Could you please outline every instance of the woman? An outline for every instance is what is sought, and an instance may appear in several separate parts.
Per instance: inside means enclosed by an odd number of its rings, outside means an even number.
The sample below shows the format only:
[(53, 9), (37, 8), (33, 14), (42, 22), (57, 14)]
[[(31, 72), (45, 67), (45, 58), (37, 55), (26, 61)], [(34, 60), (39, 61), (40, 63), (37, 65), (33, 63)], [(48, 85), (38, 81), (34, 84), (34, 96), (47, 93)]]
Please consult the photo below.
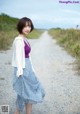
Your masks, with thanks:
[(31, 63), (30, 54), (29, 56), (31, 49), (31, 47), (26, 37), (26, 35), (28, 35), (34, 28), (33, 24), (31, 20), (32, 19), (30, 19), (26, 17), (20, 19), (17, 25), (17, 29), (19, 33), (19, 35), (14, 39), (13, 46), (13, 50), (12, 65), (14, 69), (14, 70), (13, 87), (17, 94), (16, 105), (16, 109), (15, 114), (20, 114), (20, 111), (23, 111), (24, 105), (26, 108), (26, 114), (31, 114), (32, 108), (32, 104), (38, 103), (43, 101), (43, 99), (45, 95), (44, 89), (43, 88), (41, 84), (35, 74), (35, 72), (32, 66), (32, 61)]

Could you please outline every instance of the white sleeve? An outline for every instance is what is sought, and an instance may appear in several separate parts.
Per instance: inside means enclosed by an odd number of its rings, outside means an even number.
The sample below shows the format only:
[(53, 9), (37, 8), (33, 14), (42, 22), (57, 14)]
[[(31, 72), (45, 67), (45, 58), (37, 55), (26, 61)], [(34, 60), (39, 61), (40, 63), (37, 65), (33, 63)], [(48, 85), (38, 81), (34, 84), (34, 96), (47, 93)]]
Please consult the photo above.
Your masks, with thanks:
[(18, 67), (17, 71), (17, 75), (18, 77), (23, 74), (22, 62), (23, 58), (22, 60), (22, 53), (23, 55), (22, 51), (23, 53), (23, 48), (22, 41), (19, 39), (17, 39), (15, 45), (16, 49), (15, 47), (16, 51), (15, 49), (16, 53), (16, 57), (17, 69)]

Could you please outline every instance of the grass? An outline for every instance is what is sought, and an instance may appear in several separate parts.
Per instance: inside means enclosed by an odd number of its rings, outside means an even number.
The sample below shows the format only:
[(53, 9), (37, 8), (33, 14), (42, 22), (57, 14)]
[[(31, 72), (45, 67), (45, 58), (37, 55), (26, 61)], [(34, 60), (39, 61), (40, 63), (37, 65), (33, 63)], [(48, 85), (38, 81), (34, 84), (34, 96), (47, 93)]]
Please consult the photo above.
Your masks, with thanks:
[(76, 29), (63, 29), (57, 28), (55, 29), (50, 29), (49, 32), (50, 35), (57, 40), (57, 43), (61, 45), (60, 46), (64, 47), (65, 51), (66, 49), (68, 53), (72, 55), (72, 56), (76, 58), (76, 64), (77, 66), (76, 67), (79, 72), (80, 70), (80, 30)]
[(10, 48), (14, 37), (15, 37), (16, 33), (15, 35), (16, 31), (15, 30), (15, 34), (14, 31), (10, 31), (9, 33), (9, 31), (5, 32), (4, 31), (0, 31), (0, 50), (6, 50)]
[(68, 30), (62, 29), (51, 29), (50, 31), (49, 29), (49, 34), (53, 36), (53, 38), (56, 38), (57, 42), (62, 46), (73, 56), (80, 59), (80, 30), (72, 29), (66, 29)]
[(39, 29), (34, 29), (27, 37), (31, 39), (35, 39), (39, 38), (44, 31), (45, 30)]
[[(18, 34), (17, 30), (16, 29), (16, 23), (17, 23), (19, 19), (18, 18), (14, 18), (9, 16), (5, 14), (1, 14), (0, 17), (0, 50), (6, 50), (10, 48), (14, 39)], [(39, 38), (39, 37), (44, 31), (45, 30), (35, 29), (28, 35), (28, 38), (34, 39), (35, 38)]]

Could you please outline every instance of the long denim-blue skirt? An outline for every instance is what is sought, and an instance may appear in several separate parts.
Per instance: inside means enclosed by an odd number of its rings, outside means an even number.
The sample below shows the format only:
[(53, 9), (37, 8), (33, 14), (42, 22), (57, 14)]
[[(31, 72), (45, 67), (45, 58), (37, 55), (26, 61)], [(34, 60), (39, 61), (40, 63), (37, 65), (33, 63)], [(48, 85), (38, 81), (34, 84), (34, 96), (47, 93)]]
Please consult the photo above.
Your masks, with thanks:
[(17, 71), (17, 67), (14, 67), (14, 72), (13, 85), (13, 89), (16, 91), (17, 95), (16, 103), (16, 107), (21, 111), (23, 110), (25, 104), (29, 103), (34, 104), (42, 102), (45, 95), (45, 92), (43, 87), (39, 80), (36, 76), (36, 74), (32, 65), (31, 59), (29, 58), (25, 58), (25, 68), (23, 70), (23, 75), (21, 77), (17, 77), (16, 74)]

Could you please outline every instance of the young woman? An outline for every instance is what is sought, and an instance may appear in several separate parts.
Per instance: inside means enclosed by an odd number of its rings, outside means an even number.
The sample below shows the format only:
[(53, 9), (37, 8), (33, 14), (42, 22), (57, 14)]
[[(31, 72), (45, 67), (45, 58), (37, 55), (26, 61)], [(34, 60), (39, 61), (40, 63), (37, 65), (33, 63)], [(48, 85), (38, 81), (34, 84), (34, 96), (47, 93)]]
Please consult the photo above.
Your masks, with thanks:
[(41, 84), (36, 76), (35, 72), (33, 68), (30, 56), (31, 48), (30, 44), (27, 39), (26, 37), (34, 28), (33, 24), (31, 20), (32, 19), (26, 18), (28, 17), (24, 17), (20, 19), (17, 25), (17, 29), (19, 33), (19, 35), (14, 39), (13, 44), (13, 50), (12, 65), (14, 70), (13, 77), (14, 75), (13, 82), (13, 87), (17, 94), (16, 105), (16, 109), (15, 114), (20, 114), (20, 111), (23, 111), (24, 105), (26, 108), (26, 114), (31, 114), (32, 108), (32, 104), (38, 103), (43, 101), (44, 95), (45, 97), (45, 92)]

